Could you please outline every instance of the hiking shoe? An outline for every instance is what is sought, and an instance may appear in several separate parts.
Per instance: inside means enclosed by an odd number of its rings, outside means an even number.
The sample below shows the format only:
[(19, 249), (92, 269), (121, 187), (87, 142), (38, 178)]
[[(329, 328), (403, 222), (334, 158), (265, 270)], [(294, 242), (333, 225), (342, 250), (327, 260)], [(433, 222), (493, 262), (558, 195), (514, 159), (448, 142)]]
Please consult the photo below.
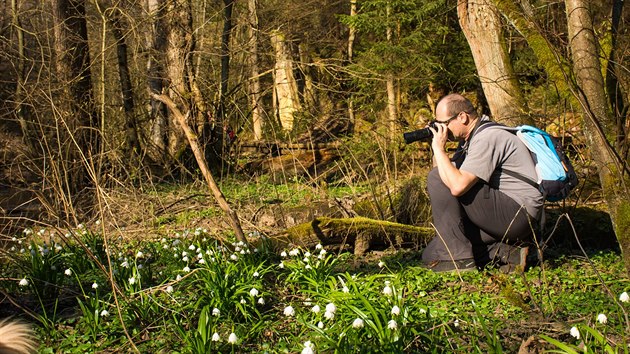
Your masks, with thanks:
[(507, 261), (498, 268), (504, 273), (510, 273), (516, 271), (516, 270), (523, 271), (526, 269), (527, 263), (527, 259), (529, 251), (529, 247), (526, 246), (522, 247), (514, 247), (514, 248), (507, 257)]
[(460, 260), (439, 260), (433, 261), (429, 263), (424, 263), (424, 267), (433, 271), (437, 273), (444, 272), (457, 272), (455, 271), (464, 272), (472, 271), (476, 270), (476, 264), (474, 259), (464, 259)]

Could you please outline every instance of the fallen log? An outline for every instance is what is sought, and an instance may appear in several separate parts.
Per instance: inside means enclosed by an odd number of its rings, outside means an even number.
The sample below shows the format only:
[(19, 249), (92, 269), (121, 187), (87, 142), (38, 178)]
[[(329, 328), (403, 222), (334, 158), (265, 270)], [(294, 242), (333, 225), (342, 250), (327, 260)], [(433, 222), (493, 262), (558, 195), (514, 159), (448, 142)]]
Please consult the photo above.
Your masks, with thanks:
[(337, 245), (349, 245), (354, 248), (354, 255), (363, 255), (367, 250), (382, 247), (394, 247), (401, 248), (418, 247), (425, 244), (435, 235), (434, 228), (413, 226), (391, 222), (360, 217), (346, 218), (336, 218), (318, 217), (309, 222), (300, 224), (287, 229), (283, 232), (271, 237), (271, 241), (277, 248), (300, 247), (311, 249), (320, 244), (324, 246)]

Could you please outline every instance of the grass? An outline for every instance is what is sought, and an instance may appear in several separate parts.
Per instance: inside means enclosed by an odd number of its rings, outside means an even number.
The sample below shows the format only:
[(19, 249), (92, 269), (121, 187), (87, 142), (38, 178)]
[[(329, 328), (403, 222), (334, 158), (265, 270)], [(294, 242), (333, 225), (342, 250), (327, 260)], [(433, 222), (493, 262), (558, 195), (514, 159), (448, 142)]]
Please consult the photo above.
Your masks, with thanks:
[[(33, 236), (23, 233), (10, 242), (9, 253), (1, 274), (3, 291), (35, 315), (31, 320), (37, 323), (42, 352), (80, 352), (119, 351), (198, 353), (217, 352), (289, 353), (305, 351), (347, 353), (353, 352), (392, 353), (414, 352), (455, 353), (465, 352), (486, 353), (515, 352), (531, 336), (537, 339), (529, 344), (538, 350), (582, 351), (584, 344), (592, 351), (628, 352), (626, 313), (630, 303), (620, 301), (619, 296), (630, 287), (617, 252), (607, 251), (590, 255), (590, 263), (583, 257), (569, 256), (529, 269), (526, 273), (505, 275), (496, 271), (456, 274), (436, 274), (418, 267), (417, 253), (405, 250), (370, 259), (358, 259), (347, 253), (337, 254), (320, 247), (312, 250), (296, 249), (273, 252), (264, 241), (255, 249), (243, 244), (218, 242), (202, 229), (192, 229), (175, 236), (126, 244), (110, 243), (108, 264), (102, 234), (82, 228), (74, 230), (81, 244), (60, 235), (53, 236), (48, 243), (29, 241)], [(572, 326), (580, 333), (580, 340), (571, 335)], [(605, 324), (597, 320), (600, 313), (606, 316)]]

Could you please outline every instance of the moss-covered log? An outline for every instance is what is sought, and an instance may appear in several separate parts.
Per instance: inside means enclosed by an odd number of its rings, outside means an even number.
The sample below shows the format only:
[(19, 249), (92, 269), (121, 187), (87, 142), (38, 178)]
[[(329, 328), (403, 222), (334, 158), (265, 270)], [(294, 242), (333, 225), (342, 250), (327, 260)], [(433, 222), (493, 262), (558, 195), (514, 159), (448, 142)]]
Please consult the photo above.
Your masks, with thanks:
[(360, 217), (350, 218), (331, 218), (321, 217), (305, 223), (294, 226), (271, 238), (273, 244), (281, 249), (292, 246), (298, 246), (306, 248), (314, 248), (317, 244), (328, 245), (353, 245), (355, 255), (363, 255), (368, 249), (380, 247), (416, 247), (424, 244), (433, 237), (435, 231), (431, 228), (414, 226)]

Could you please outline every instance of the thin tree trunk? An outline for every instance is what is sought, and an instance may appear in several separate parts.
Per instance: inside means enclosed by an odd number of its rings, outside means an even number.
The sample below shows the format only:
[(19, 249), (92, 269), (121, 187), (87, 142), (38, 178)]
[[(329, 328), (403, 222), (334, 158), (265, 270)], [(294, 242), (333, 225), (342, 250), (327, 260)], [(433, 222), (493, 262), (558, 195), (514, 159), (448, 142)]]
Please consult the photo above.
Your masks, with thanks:
[(148, 149), (149, 155), (154, 161), (165, 164), (168, 159), (166, 148), (167, 143), (166, 140), (168, 127), (166, 106), (161, 102), (153, 98), (153, 94), (162, 94), (164, 90), (165, 73), (164, 72), (164, 54), (166, 46), (166, 30), (163, 22), (164, 0), (146, 0), (146, 7), (151, 21), (150, 30), (147, 36), (148, 57), (147, 64), (149, 100), (150, 99), (148, 110), (151, 123), (150, 134), (150, 139), (151, 145)]
[(495, 120), (513, 125), (519, 124), (523, 122), (524, 117), (528, 115), (528, 109), (523, 98), (518, 82), (514, 76), (507, 49), (503, 39), (501, 22), (496, 8), (490, 0), (459, 0), (457, 10), (460, 25), (469, 43), (485, 95), (492, 114)]
[(607, 100), (604, 90), (604, 83), (599, 58), (598, 44), (593, 29), (588, 1), (584, 0), (565, 0), (565, 4), (568, 24), (569, 44), (571, 52), (574, 72), (578, 86), (577, 93), (585, 113), (584, 123), (585, 133), (590, 143), (593, 160), (597, 165), (604, 198), (607, 203), (610, 215), (622, 253), (627, 272), (630, 275), (630, 194), (626, 185), (629, 181), (624, 176), (624, 167), (605, 137), (614, 131), (615, 125), (608, 111)]
[(260, 99), (260, 85), (258, 65), (258, 25), (257, 4), (257, 0), (248, 0), (248, 6), (250, 26), (248, 28), (250, 44), (249, 63), (250, 72), (249, 89), (250, 101), (252, 112), (252, 120), (254, 139), (257, 141), (262, 139), (262, 130), (263, 126), (262, 117), (262, 109)]
[(21, 128), (23, 141), (31, 148), (31, 137), (33, 134), (30, 126), (26, 118), (25, 110), (28, 108), (21, 103), (24, 98), (23, 87), (25, 83), (24, 76), (25, 59), (24, 50), (25, 45), (24, 38), (24, 33), (21, 24), (17, 0), (11, 0), (12, 19), (13, 31), (14, 29), (18, 48), (18, 54), (16, 70), (17, 71), (16, 82), (16, 88), (14, 96), (15, 97), (14, 101), (16, 102), (15, 109), (16, 116)]
[[(349, 30), (348, 43), (348, 62), (353, 63), (353, 55), (354, 43), (356, 35), (356, 28), (350, 26)], [(348, 100), (348, 112), (349, 122), (350, 126), (354, 126), (355, 119), (354, 110), (354, 100), (350, 92)], [(350, 0), (350, 17), (356, 16), (357, 12), (357, 0)]]
[(201, 171), (213, 195), (221, 208), (229, 217), (237, 240), (247, 243), (247, 241), (244, 234), (237, 214), (230, 206), (225, 197), (216, 183), (207, 165), (204, 154), (200, 148), (196, 135), (188, 125), (186, 117), (181, 112), (173, 101), (167, 95), (154, 95), (154, 97), (167, 105), (173, 114), (176, 120), (183, 130), (195, 157)]
[[(395, 136), (398, 118), (397, 105), (397, 99), (395, 83), (395, 79), (393, 74), (386, 74), (386, 84), (388, 115), (388, 122), (389, 120), (388, 129), (390, 134), (390, 138), (393, 142)], [(393, 39), (392, 40), (393, 33), (392, 28), (388, 25), (386, 29), (386, 35), (387, 41), (391, 46)], [(388, 22), (391, 10), (391, 6), (388, 1), (386, 12), (387, 11), (387, 18)]]
[(234, 0), (224, 0), (223, 23), (223, 29), (221, 39), (221, 49), (220, 53), (221, 59), (221, 77), (217, 117), (221, 123), (221, 126), (224, 126), (226, 118), (225, 115), (225, 101), (228, 91), (230, 64), (230, 40), (232, 28), (232, 16)]

